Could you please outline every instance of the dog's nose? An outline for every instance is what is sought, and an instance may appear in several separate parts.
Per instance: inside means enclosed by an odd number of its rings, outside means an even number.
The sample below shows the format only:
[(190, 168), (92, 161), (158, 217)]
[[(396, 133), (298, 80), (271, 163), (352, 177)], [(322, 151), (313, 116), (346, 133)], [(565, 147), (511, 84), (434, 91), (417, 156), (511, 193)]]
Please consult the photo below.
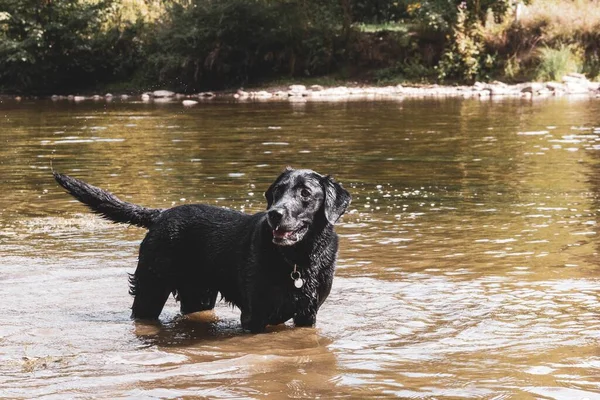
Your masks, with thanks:
[(279, 226), (281, 221), (283, 217), (283, 213), (282, 210), (276, 209), (272, 209), (267, 212), (268, 221), (272, 228), (275, 229)]

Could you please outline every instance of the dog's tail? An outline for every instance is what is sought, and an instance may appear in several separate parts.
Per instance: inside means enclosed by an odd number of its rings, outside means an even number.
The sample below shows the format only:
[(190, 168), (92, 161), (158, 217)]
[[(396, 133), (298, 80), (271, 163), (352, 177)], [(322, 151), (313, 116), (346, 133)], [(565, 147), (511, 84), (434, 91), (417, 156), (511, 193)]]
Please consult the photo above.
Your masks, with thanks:
[(53, 171), (54, 179), (73, 196), (78, 200), (86, 205), (94, 212), (99, 214), (103, 217), (114, 222), (135, 225), (140, 227), (149, 228), (161, 213), (161, 209), (152, 209), (143, 207), (130, 203), (122, 201), (109, 192), (94, 186), (88, 184), (78, 179)]

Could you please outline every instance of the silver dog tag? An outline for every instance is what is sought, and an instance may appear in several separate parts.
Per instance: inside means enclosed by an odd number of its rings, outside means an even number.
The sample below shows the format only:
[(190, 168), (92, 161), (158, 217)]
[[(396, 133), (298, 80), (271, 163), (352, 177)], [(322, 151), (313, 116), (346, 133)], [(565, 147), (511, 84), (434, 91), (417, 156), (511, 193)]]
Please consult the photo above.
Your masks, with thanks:
[(304, 280), (300, 278), (298, 278), (294, 280), (294, 286), (297, 288), (301, 288), (304, 284)]

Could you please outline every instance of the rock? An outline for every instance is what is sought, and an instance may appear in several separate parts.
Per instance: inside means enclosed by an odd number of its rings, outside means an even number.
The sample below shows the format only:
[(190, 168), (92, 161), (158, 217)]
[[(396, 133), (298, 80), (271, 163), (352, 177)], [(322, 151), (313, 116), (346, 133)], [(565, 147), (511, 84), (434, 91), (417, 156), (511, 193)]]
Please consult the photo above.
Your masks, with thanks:
[(123, 94), (120, 96), (121, 100), (126, 100), (130, 97), (126, 94)]
[(266, 91), (260, 91), (256, 92), (252, 92), (252, 96), (253, 98), (262, 99), (267, 99), (272, 97), (274, 96), (270, 93)]
[(60, 99), (60, 96), (56, 95), (52, 95), (51, 98), (52, 101), (56, 101)]
[(150, 101), (152, 97), (151, 96), (149, 93), (143, 93), (141, 96), (142, 101), (146, 102)]
[(575, 73), (570, 73), (562, 77), (562, 82), (566, 84), (570, 83), (585, 84), (589, 83), (588, 79), (583, 74)]
[(289, 87), (289, 91), (296, 92), (305, 92), (306, 90), (306, 86), (304, 85), (290, 85)]
[(529, 82), (531, 83), (527, 83), (522, 86), (521, 91), (523, 93), (534, 93), (542, 89), (544, 85), (538, 82)]
[(78, 102), (86, 100), (87, 99), (83, 96), (74, 96), (73, 100), (76, 102)]
[(291, 96), (307, 96), (308, 92), (305, 85), (290, 85), (289, 88), (288, 95)]
[(175, 93), (171, 91), (165, 90), (157, 90), (153, 92), (152, 91), (152, 95), (157, 98), (174, 97), (175, 95)]
[(512, 95), (514, 91), (514, 90), (507, 85), (505, 84), (500, 85), (494, 84), (493, 85), (489, 85), (485, 88), (490, 92), (490, 95), (495, 96), (501, 96)]
[(194, 105), (198, 104), (198, 101), (194, 100), (191, 100), (187, 99), (182, 101), (183, 106), (188, 107), (194, 106)]
[(587, 83), (567, 82), (565, 85), (566, 88), (566, 92), (570, 94), (580, 94), (589, 93), (589, 89)]
[(273, 94), (276, 97), (288, 97), (288, 93), (283, 91), (278, 91)]
[(250, 94), (249, 93), (244, 91), (241, 89), (239, 89), (234, 96), (236, 98), (244, 99), (249, 97)]
[(67, 99), (72, 101), (73, 99), (74, 101), (74, 96), (73, 95), (69, 95), (68, 94)]
[(313, 92), (322, 91), (324, 90), (324, 87), (320, 85), (312, 85), (310, 88)]
[(102, 99), (102, 96), (98, 95), (93, 95), (92, 98), (94, 101), (98, 101)]
[(106, 99), (111, 98), (114, 96), (110, 93), (106, 93), (104, 97), (105, 97)]
[(589, 82), (588, 87), (591, 91), (600, 91), (600, 82)]
[(551, 90), (547, 88), (541, 88), (537, 93), (538, 96), (550, 96), (554, 94), (554, 91)]
[(546, 84), (546, 88), (547, 88), (554, 91), (565, 91), (566, 89), (565, 85), (561, 83), (557, 82), (547, 82)]
[(349, 90), (348, 88), (344, 86), (340, 86), (340, 87), (331, 88), (328, 94), (336, 96), (346, 96), (349, 94)]
[(569, 72), (566, 76), (582, 80), (588, 80), (586, 76), (584, 74), (572, 72), (570, 74)]
[(213, 92), (201, 92), (197, 94), (197, 97), (204, 98), (212, 98), (216, 96)]

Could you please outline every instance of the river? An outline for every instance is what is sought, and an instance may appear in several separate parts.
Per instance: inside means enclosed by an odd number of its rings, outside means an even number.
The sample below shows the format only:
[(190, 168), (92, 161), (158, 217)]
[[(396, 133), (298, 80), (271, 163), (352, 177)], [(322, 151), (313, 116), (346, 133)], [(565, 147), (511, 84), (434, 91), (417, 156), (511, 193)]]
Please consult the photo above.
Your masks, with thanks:
[[(0, 106), (0, 397), (14, 399), (115, 398), (199, 398), (256, 399), (271, 398), (600, 399), (600, 100), (565, 97), (538, 100), (408, 99), (394, 101), (317, 103), (207, 101), (187, 109), (176, 103), (99, 102), (3, 101)], [(213, 314), (190, 319), (179, 316), (177, 303), (170, 298), (158, 325), (131, 322), (127, 274), (134, 272), (143, 229), (112, 224), (93, 215), (63, 191), (52, 179), (52, 168), (109, 190), (125, 200), (155, 208), (201, 202), (254, 213), (265, 208), (264, 191), (286, 165), (333, 175), (353, 194), (352, 204), (336, 229), (341, 238), (338, 265), (331, 295), (320, 310), (316, 328), (271, 327), (266, 334), (253, 335), (240, 330), (239, 311), (219, 302)]]

